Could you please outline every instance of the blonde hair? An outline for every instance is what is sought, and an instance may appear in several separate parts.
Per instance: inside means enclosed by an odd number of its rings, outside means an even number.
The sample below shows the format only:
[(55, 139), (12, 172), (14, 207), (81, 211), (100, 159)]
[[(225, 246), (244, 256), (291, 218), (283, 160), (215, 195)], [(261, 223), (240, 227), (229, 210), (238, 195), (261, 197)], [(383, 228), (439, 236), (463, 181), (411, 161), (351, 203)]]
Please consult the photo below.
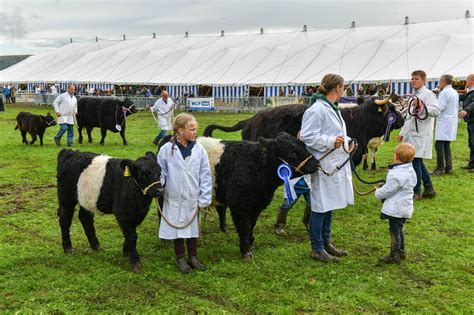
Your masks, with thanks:
[(334, 74), (326, 74), (323, 78), (319, 87), (318, 90), (321, 94), (325, 95), (336, 88), (338, 86), (343, 85), (344, 81), (344, 80), (340, 75)]
[(406, 143), (401, 143), (397, 145), (395, 149), (395, 153), (397, 157), (401, 162), (406, 163), (411, 162), (414, 158), (416, 152), (415, 148), (412, 144)]
[(175, 118), (173, 124), (173, 132), (172, 141), (173, 145), (172, 146), (172, 153), (178, 137), (178, 132), (180, 128), (184, 129), (188, 127), (190, 123), (195, 122), (197, 125), (197, 121), (196, 119), (193, 115), (186, 113), (179, 113)]

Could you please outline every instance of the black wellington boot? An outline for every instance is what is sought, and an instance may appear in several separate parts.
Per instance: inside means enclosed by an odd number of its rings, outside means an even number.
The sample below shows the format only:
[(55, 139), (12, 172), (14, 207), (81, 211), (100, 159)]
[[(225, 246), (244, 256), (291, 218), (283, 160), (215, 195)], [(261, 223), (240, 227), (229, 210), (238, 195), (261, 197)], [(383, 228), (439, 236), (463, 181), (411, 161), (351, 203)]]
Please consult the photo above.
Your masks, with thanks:
[(276, 223), (274, 227), (275, 234), (280, 235), (278, 236), (283, 236), (287, 235), (287, 233), (284, 229), (285, 225), (286, 227), (287, 218), (287, 214), (289, 214), (282, 209), (283, 208), (278, 208), (277, 213), (277, 218)]

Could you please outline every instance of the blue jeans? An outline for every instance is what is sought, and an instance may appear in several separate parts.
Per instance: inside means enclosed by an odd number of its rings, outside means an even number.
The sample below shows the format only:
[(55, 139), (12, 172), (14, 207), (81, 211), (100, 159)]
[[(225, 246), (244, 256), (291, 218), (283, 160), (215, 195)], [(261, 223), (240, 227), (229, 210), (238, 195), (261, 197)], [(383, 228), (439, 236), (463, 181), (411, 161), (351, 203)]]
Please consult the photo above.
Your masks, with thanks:
[(157, 144), (158, 145), (161, 139), (166, 136), (167, 132), (167, 130), (161, 130), (155, 138), (153, 142)]
[(310, 190), (307, 186), (303, 179), (299, 180), (294, 187), (296, 195), (296, 198), (293, 203), (289, 203), (287, 198), (285, 198), (281, 206), (280, 207), (283, 212), (288, 213), (289, 211), (294, 205), (301, 195), (304, 197), (306, 204), (309, 208), (311, 207), (310, 196)]
[(60, 127), (59, 131), (55, 137), (57, 139), (61, 139), (62, 135), (67, 131), (67, 143), (68, 145), (72, 145), (73, 144), (74, 132), (74, 125), (65, 123), (61, 124), (60, 123)]
[(309, 223), (310, 235), (311, 244), (312, 250), (320, 251), (324, 249), (324, 243), (330, 241), (331, 232), (332, 214), (333, 211), (329, 211), (324, 213), (318, 213), (311, 211)]
[(422, 158), (414, 158), (412, 164), (417, 176), (417, 183), (415, 187), (414, 188), (414, 193), (420, 195), (421, 193), (421, 186), (422, 182), (425, 189), (429, 188), (433, 188), (433, 185), (431, 181), (429, 173), (424, 163)]

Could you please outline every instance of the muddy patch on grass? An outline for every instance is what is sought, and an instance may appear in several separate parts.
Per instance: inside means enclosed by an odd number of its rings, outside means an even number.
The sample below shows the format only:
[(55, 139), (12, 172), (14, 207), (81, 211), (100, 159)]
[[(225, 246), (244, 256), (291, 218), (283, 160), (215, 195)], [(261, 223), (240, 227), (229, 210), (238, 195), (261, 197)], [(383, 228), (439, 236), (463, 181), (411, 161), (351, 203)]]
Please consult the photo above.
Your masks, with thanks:
[(0, 196), (4, 201), (2, 207), (2, 211), (0, 212), (0, 216), (9, 215), (17, 213), (24, 211), (28, 208), (28, 204), (33, 200), (37, 198), (41, 198), (42, 195), (50, 192), (51, 190), (56, 188), (56, 185), (52, 184), (39, 185), (35, 186), (29, 185), (25, 185), (8, 184), (4, 185), (0, 185)]

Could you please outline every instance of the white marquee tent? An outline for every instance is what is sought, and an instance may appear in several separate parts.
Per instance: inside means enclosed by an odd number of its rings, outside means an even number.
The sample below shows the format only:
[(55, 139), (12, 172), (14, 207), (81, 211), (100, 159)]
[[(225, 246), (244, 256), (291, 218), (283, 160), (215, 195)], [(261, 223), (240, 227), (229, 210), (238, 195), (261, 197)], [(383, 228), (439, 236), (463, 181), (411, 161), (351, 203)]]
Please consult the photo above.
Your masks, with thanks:
[(431, 86), (442, 74), (449, 73), (461, 80), (474, 71), (474, 38), (473, 17), (453, 20), (427, 23), (328, 30), (312, 30), (293, 32), (215, 36), (164, 37), (117, 41), (101, 41), (89, 43), (71, 43), (60, 48), (30, 57), (15, 65), (0, 72), (0, 82), (33, 83), (72, 82), (103, 86), (117, 84), (154, 84), (167, 85), (174, 95), (179, 94), (189, 87), (195, 88), (199, 85), (212, 85), (214, 95), (222, 94), (238, 96), (242, 94), (246, 86), (265, 86), (265, 95), (275, 95), (280, 87), (294, 86), (299, 95), (305, 85), (318, 84), (325, 73), (338, 73), (354, 86), (360, 83), (391, 82), (394, 90), (401, 94), (408, 94), (410, 72), (416, 69), (426, 70)]

